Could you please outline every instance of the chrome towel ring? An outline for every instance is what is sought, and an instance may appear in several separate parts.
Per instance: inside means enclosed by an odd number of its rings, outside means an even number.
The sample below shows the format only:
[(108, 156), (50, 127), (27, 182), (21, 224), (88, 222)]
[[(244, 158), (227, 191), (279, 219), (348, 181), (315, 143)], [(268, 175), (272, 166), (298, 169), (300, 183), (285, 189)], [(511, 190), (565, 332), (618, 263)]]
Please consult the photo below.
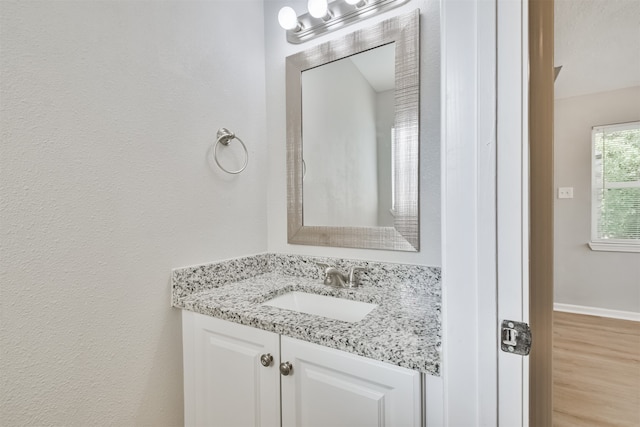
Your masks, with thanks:
[[(214, 149), (213, 153), (214, 159), (217, 165), (225, 172), (231, 174), (238, 174), (242, 172), (246, 167), (248, 163), (249, 155), (246, 147), (242, 140), (239, 138), (232, 132), (225, 128), (220, 128), (217, 132), (217, 140)], [(243, 166), (239, 169), (235, 171), (230, 171), (222, 166), (218, 159), (217, 151), (220, 144), (228, 146), (232, 139), (235, 139), (239, 141), (244, 151), (245, 155), (245, 160)]]

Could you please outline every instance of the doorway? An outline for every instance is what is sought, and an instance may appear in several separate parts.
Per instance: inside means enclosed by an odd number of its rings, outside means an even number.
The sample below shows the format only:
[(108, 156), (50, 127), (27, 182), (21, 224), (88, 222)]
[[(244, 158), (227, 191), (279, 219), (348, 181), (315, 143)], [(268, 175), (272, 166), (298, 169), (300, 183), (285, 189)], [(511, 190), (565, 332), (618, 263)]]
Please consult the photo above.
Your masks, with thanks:
[[(607, 138), (602, 147), (618, 143), (616, 135), (640, 139), (640, 123), (637, 131), (617, 126), (640, 121), (640, 3), (636, 0), (555, 0), (554, 65), (559, 71), (554, 86), (554, 281), (553, 416), (555, 426), (592, 425), (640, 426), (640, 266), (638, 253), (630, 252), (634, 248), (613, 247), (598, 243), (600, 236), (640, 238), (640, 231), (629, 229), (632, 218), (624, 212), (612, 216), (620, 203), (613, 200), (637, 190), (607, 189), (606, 181), (613, 172), (612, 167), (627, 163), (637, 171), (640, 167), (640, 145), (621, 141), (624, 155), (618, 155), (616, 151), (599, 152), (600, 129)], [(635, 177), (622, 176), (625, 186), (640, 178), (638, 171)], [(640, 196), (634, 196), (625, 202), (640, 207)]]

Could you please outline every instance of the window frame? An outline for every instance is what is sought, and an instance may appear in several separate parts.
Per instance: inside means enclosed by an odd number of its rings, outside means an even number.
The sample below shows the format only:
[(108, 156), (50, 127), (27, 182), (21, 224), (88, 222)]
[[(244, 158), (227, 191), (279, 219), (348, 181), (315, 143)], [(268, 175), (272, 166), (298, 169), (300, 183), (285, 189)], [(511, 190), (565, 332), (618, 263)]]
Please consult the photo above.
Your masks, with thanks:
[[(592, 127), (591, 138), (591, 239), (588, 244), (591, 250), (598, 251), (629, 252), (635, 252), (640, 253), (640, 239), (602, 239), (598, 237), (598, 231), (599, 205), (597, 201), (598, 191), (601, 189), (596, 187), (596, 134), (613, 130), (618, 131), (634, 129), (640, 129), (640, 121), (634, 121), (615, 124), (603, 125)], [(611, 187), (614, 188), (640, 188), (640, 180), (626, 183), (619, 183), (620, 187)]]

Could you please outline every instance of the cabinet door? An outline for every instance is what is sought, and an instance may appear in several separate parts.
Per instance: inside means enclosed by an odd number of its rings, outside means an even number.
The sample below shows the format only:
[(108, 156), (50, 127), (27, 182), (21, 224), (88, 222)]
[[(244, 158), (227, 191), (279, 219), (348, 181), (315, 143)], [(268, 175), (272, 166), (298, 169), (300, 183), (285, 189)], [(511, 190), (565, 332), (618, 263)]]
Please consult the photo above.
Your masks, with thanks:
[[(222, 426), (226, 427), (239, 426), (245, 427), (254, 426), (270, 427), (280, 426), (279, 359), (279, 336), (273, 333), (186, 311), (183, 311), (184, 372), (185, 378), (185, 426)], [(263, 354), (271, 354), (273, 361), (269, 367), (262, 366), (260, 358)]]
[(420, 376), (418, 372), (332, 349), (286, 337), (281, 337), (281, 357), (283, 362), (290, 362), (293, 368), (289, 376), (281, 376), (282, 406), (282, 427), (314, 427), (401, 426), (413, 426), (417, 427), (421, 425), (421, 407)]

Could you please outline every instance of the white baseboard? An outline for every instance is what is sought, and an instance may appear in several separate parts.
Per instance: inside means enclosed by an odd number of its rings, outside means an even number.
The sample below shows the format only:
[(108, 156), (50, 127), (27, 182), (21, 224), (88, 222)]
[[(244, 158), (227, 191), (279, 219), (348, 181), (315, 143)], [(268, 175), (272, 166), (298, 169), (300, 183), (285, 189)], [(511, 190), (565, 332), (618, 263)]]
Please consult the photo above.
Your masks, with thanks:
[(595, 316), (613, 318), (640, 322), (640, 313), (606, 309), (595, 307), (582, 306), (558, 303), (554, 303), (554, 310), (558, 311)]

